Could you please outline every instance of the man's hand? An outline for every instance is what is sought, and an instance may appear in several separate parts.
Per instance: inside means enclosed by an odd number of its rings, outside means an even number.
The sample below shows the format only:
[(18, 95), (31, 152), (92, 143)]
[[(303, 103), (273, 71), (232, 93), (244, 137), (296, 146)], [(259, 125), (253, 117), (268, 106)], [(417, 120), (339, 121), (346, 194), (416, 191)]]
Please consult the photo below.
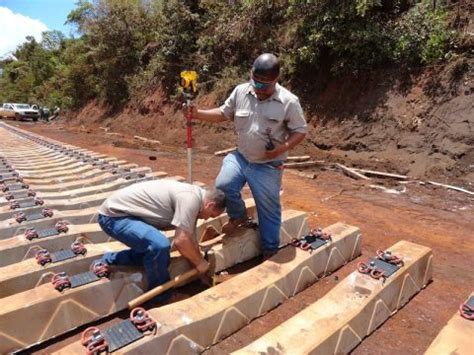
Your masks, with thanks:
[(288, 150), (288, 146), (287, 143), (285, 143), (277, 146), (272, 150), (265, 151), (265, 158), (268, 159), (273, 159), (281, 155), (287, 151)]
[(291, 134), (290, 135), (286, 142), (282, 144), (277, 146), (272, 150), (266, 151), (265, 154), (265, 158), (268, 159), (273, 159), (291, 149), (300, 143), (304, 138), (306, 134), (304, 133), (300, 133), (296, 132)]
[(199, 273), (199, 277), (202, 283), (207, 286), (210, 287), (212, 286), (212, 277), (209, 275), (207, 273), (210, 267), (210, 263), (203, 259), (202, 260), (199, 264), (195, 266), (196, 269)]
[(191, 110), (192, 117), (193, 119), (197, 119), (198, 110), (196, 106), (193, 104), (192, 103), (190, 107), (185, 103), (183, 103), (182, 110), (183, 115), (186, 119), (188, 115), (190, 110)]
[(207, 260), (203, 259), (202, 260), (197, 266), (196, 264), (196, 268), (199, 273), (199, 277), (201, 281), (205, 286), (210, 287), (213, 285), (213, 281), (211, 276), (208, 273), (210, 266), (209, 262)]
[(210, 265), (205, 259), (202, 259), (200, 263), (195, 266), (196, 269), (199, 273), (201, 275), (205, 274), (209, 269)]

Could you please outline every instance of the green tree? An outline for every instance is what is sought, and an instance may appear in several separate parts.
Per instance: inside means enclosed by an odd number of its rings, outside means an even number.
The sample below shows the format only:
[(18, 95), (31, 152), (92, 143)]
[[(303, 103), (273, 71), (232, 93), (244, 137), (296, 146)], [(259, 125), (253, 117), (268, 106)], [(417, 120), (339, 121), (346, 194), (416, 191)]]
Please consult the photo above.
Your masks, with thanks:
[(139, 0), (98, 0), (92, 8), (85, 2), (81, 2), (81, 11), (69, 16), (70, 21), (74, 21), (80, 26), (85, 43), (91, 49), (89, 54), (94, 64), (97, 78), (98, 94), (114, 109), (118, 108), (128, 100), (129, 96), (127, 77), (137, 71), (140, 63), (140, 54), (148, 39), (148, 30), (147, 11), (149, 7)]

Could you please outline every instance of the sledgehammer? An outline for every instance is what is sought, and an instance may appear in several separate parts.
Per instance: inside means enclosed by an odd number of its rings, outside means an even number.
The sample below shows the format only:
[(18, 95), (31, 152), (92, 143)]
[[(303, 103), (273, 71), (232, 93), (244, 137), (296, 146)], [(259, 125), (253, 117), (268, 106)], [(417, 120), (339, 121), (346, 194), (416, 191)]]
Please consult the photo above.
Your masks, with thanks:
[[(198, 271), (194, 267), (192, 269), (182, 274), (178, 275), (171, 280), (151, 290), (132, 300), (128, 304), (128, 308), (131, 310), (168, 290), (172, 288), (176, 288), (199, 275)], [(214, 276), (214, 272), (216, 265), (216, 260), (214, 252), (210, 250), (206, 252), (206, 257), (210, 265), (207, 275), (209, 275), (212, 280)]]

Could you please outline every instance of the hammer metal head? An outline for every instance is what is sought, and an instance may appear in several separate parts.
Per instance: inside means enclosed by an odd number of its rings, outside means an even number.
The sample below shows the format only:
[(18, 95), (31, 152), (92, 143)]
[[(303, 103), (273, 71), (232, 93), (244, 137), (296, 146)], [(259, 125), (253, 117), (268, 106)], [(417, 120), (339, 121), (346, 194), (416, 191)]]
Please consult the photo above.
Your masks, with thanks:
[(215, 279), (216, 260), (216, 256), (213, 250), (211, 249), (205, 251), (205, 258), (208, 262), (209, 264), (209, 268), (205, 275), (201, 275), (201, 281), (205, 284), (210, 287), (215, 285), (216, 284)]
[(210, 249), (205, 252), (205, 258), (208, 262), (210, 266), (207, 272), (208, 275), (212, 277), (215, 273), (216, 265), (216, 256), (214, 250)]

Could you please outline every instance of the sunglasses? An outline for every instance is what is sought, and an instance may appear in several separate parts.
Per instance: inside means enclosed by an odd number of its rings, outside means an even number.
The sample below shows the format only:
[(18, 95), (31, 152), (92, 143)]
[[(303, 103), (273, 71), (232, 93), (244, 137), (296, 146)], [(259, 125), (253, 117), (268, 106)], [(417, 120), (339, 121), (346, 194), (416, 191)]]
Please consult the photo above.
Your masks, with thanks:
[(251, 80), (251, 85), (257, 90), (265, 90), (269, 88), (275, 84), (276, 80), (272, 81), (263, 81), (255, 79), (254, 75), (252, 73)]
[(252, 79), (251, 82), (252, 86), (256, 89), (259, 90), (265, 90), (269, 88), (269, 87), (273, 85), (273, 83), (267, 83), (258, 81), (254, 79)]

